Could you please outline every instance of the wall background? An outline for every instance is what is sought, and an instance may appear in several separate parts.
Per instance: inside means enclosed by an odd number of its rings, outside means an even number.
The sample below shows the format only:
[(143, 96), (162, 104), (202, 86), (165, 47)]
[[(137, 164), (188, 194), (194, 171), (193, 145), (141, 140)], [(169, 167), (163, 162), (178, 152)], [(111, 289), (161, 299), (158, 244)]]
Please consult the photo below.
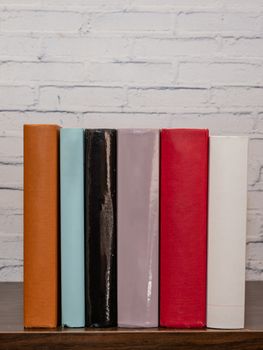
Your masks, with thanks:
[(209, 127), (211, 134), (249, 134), (251, 138), (249, 156), (247, 263), (247, 280), (263, 280), (263, 0), (257, 0), (37, 0), (0, 0), (0, 280), (19, 281), (23, 278), (22, 226), (23, 170), (23, 150), (22, 127), (24, 123), (57, 123), (67, 127)]

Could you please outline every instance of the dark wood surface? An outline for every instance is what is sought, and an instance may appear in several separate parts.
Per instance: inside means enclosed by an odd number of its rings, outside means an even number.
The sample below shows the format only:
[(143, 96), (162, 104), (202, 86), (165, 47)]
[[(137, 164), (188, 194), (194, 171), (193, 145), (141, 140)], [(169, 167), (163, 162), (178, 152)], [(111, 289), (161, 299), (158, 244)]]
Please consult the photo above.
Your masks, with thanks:
[(129, 350), (133, 349), (137, 350), (150, 349), (158, 350), (185, 349), (191, 350), (196, 349), (238, 349), (242, 350), (253, 349), (263, 349), (263, 282), (248, 282), (246, 290), (246, 328), (242, 330), (214, 330), (210, 329), (198, 330), (150, 329), (62, 329), (60, 328), (52, 330), (39, 329), (35, 330), (24, 330), (23, 325), (23, 285), (20, 283), (0, 283), (0, 350), (16, 350), (20, 349), (35, 350), (55, 350), (59, 349), (86, 350)]

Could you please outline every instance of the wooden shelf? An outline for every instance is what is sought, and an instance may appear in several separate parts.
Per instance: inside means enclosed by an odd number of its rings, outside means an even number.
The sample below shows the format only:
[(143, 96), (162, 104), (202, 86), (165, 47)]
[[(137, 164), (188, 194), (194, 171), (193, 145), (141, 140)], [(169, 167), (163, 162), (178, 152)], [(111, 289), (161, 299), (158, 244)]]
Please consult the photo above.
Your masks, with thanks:
[(263, 349), (263, 282), (248, 282), (246, 292), (246, 328), (243, 330), (186, 330), (164, 329), (65, 329), (58, 328), (53, 330), (24, 330), (23, 325), (23, 308), (22, 295), (23, 287), (22, 283), (0, 283), (0, 350), (17, 350), (21, 349), (32, 350), (56, 350), (61, 349), (84, 350), (148, 350), (152, 349), (157, 350), (170, 350), (174, 349), (187, 350), (196, 350), (205, 349), (210, 350), (233, 349), (244, 350)]

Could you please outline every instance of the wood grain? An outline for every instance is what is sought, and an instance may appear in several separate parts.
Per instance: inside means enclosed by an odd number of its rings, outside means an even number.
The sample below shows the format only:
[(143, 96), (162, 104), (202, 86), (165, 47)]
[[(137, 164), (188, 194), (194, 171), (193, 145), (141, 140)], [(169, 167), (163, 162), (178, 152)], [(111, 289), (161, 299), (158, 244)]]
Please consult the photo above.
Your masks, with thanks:
[(105, 349), (110, 350), (123, 349), (121, 350), (141, 349), (148, 350), (152, 349), (165, 350), (178, 349), (182, 350), (187, 349), (210, 349), (235, 349), (244, 350), (263, 349), (263, 336), (261, 332), (257, 333), (219, 332), (157, 332), (117, 332), (114, 331), (110, 332), (105, 332), (59, 333), (35, 333), (5, 334), (4, 339), (2, 335), (0, 348), (9, 350), (18, 349), (51, 349), (56, 350), (60, 349), (97, 350)]
[(22, 295), (23, 285), (20, 283), (0, 283), (0, 350), (16, 350), (21, 349), (34, 350), (38, 349), (53, 350), (63, 349), (86, 350), (134, 350), (138, 349), (148, 350), (152, 349), (165, 350), (178, 349), (182, 350), (217, 349), (221, 350), (226, 349), (250, 350), (257, 349), (263, 349), (263, 282), (247, 282), (246, 297), (246, 328), (242, 330), (238, 330), (232, 331), (204, 329), (205, 330), (189, 330), (159, 329), (155, 328), (149, 329), (63, 329), (59, 328), (52, 330), (46, 330), (42, 329), (34, 330), (24, 330), (23, 325), (23, 306)]

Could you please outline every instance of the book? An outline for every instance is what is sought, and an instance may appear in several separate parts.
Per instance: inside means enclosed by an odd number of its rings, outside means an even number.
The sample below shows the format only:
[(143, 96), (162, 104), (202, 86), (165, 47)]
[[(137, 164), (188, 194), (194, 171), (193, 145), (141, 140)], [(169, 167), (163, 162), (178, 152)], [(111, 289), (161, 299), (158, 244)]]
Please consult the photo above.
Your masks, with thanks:
[(85, 278), (84, 273), (84, 133), (83, 129), (73, 128), (63, 128), (60, 132), (60, 194), (61, 224), (61, 316), (63, 326), (74, 327), (85, 327), (85, 297), (84, 282)]
[(188, 129), (162, 129), (161, 134), (161, 207), (160, 230), (160, 325), (165, 327), (188, 328), (201, 328), (206, 326), (206, 306), (207, 226), (208, 156), (208, 130)]
[(85, 132), (85, 256), (86, 278), (85, 276), (86, 314), (86, 326), (103, 327), (111, 327), (117, 325), (117, 254), (116, 250), (117, 246), (116, 227), (117, 223), (116, 204), (116, 130), (98, 129), (86, 129)]
[(59, 276), (58, 263), (59, 258), (58, 251), (59, 227), (59, 126), (55, 125), (24, 125), (24, 327), (56, 327), (58, 324), (58, 296), (59, 292), (58, 283)]
[(158, 323), (159, 255), (159, 130), (143, 129), (126, 129), (118, 130), (118, 150), (117, 154), (118, 162), (118, 275), (118, 327), (157, 327)]
[(209, 177), (209, 206), (208, 229), (208, 276), (207, 299), (207, 326), (213, 328), (244, 328), (245, 284), (246, 231), (247, 189), (247, 170), (248, 138), (239, 136), (212, 136), (210, 140)]

